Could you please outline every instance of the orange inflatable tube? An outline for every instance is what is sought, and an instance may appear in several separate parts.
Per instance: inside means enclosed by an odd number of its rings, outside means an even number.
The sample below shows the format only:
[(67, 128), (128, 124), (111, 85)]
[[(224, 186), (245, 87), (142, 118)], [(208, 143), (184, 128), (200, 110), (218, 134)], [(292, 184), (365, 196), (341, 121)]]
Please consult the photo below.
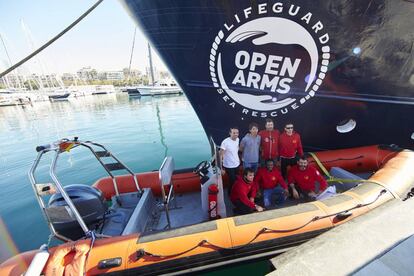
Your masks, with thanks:
[[(375, 171), (379, 169), (389, 160), (397, 155), (400, 150), (387, 146), (381, 146), (376, 145), (370, 146), (347, 149), (334, 150), (317, 152), (315, 154), (328, 171), (333, 167), (338, 167), (356, 173), (360, 172)], [(200, 181), (198, 176), (191, 172), (178, 173), (173, 175), (173, 180), (175, 192), (179, 194), (198, 191), (200, 190)], [(138, 173), (135, 176), (141, 188), (150, 188), (155, 196), (159, 196), (161, 193), (158, 175), (158, 170), (152, 172)], [(126, 175), (116, 177), (118, 188), (120, 193), (134, 192), (136, 189), (132, 176)], [(111, 178), (107, 177), (97, 181), (94, 186), (103, 192), (106, 199), (110, 199), (115, 193), (113, 183)], [(316, 167), (319, 167), (313, 158), (309, 158), (309, 162)], [(226, 178), (222, 180), (226, 182)]]

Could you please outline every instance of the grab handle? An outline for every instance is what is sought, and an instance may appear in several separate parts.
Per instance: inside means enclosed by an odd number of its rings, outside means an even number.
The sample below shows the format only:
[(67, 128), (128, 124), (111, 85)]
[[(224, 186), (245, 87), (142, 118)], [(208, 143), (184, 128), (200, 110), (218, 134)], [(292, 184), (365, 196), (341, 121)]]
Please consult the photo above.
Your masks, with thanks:
[(36, 147), (36, 151), (39, 152), (46, 150), (51, 148), (51, 144), (47, 144), (45, 145), (41, 145)]

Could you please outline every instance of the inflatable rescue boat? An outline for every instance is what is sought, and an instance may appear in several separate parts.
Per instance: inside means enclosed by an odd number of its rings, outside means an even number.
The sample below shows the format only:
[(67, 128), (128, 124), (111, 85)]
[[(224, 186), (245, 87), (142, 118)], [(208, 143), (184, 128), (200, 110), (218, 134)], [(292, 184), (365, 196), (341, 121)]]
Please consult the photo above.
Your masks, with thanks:
[[(102, 145), (88, 141), (83, 143), (76, 138), (72, 140), (64, 139), (49, 145), (37, 147), (38, 155), (29, 174), (35, 193), (51, 232), (51, 236), (62, 242), (58, 246), (22, 253), (1, 264), (0, 275), (40, 275), (94, 275), (107, 273), (137, 275), (192, 272), (257, 258), (270, 257), (290, 249), (340, 224), (364, 214), (388, 201), (406, 199), (414, 183), (414, 153), (410, 151), (391, 146), (371, 146), (313, 153), (309, 161), (325, 173), (330, 185), (335, 186), (340, 193), (324, 199), (311, 202), (295, 202), (291, 200), (284, 207), (241, 216), (233, 216), (232, 207), (222, 182), (217, 158), (217, 149), (212, 142), (212, 161), (202, 161), (195, 169), (175, 170), (173, 157), (166, 157), (158, 171), (135, 174)], [(92, 186), (78, 184), (62, 186), (55, 172), (58, 156), (78, 147), (87, 147), (109, 174), (107, 178), (100, 179)], [(53, 183), (37, 183), (35, 176), (36, 168), (42, 156), (50, 151), (55, 153), (50, 172)], [(113, 176), (115, 170), (127, 170), (127, 175)], [(218, 187), (214, 193), (208, 187)]]

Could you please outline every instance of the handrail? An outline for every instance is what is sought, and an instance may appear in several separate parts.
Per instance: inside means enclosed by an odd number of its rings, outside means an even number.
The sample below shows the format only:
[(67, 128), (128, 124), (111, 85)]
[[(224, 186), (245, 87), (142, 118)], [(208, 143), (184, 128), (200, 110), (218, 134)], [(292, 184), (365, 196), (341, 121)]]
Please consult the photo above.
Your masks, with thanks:
[(37, 156), (28, 174), (29, 180), (31, 184), (35, 194), (36, 199), (38, 202), (41, 208), (42, 214), (44, 218), (48, 223), (47, 223), (52, 235), (64, 241), (71, 241), (71, 239), (69, 239), (59, 234), (55, 229), (46, 211), (46, 207), (44, 202), (40, 196), (39, 195), (36, 188), (36, 180), (34, 174), (35, 171), (39, 163), (42, 156), (45, 152), (50, 151), (50, 147), (47, 147), (40, 151), (39, 151)]
[(142, 192), (141, 188), (139, 186), (138, 181), (134, 174), (128, 167), (109, 151), (106, 148), (106, 147), (98, 143), (95, 143), (90, 141), (87, 141), (83, 142), (79, 142), (79, 144), (84, 146), (86, 147), (93, 153), (96, 158), (104, 168), (107, 173), (109, 174), (113, 181), (115, 191), (117, 196), (119, 196), (119, 193), (117, 185), (116, 178), (107, 168), (98, 155), (97, 155), (95, 150), (89, 145), (93, 145), (99, 147), (109, 154), (110, 155), (106, 157), (110, 157), (114, 159), (123, 166), (126, 171), (133, 176), (134, 182), (136, 186), (137, 190), (137, 191)]
[[(102, 161), (92, 146), (98, 146), (108, 153), (107, 157), (110, 157), (114, 159), (121, 165), (120, 168), (128, 171), (133, 176), (138, 192), (142, 192), (139, 186), (138, 181), (135, 176), (135, 174), (118, 159), (114, 156), (102, 145), (88, 141), (84, 142), (78, 141), (77, 136), (72, 140), (66, 139), (62, 139), (50, 144), (36, 147), (38, 154), (28, 174), (29, 179), (44, 217), (47, 222), (52, 235), (63, 241), (71, 241), (71, 239), (61, 235), (57, 232), (47, 211), (47, 206), (37, 188), (38, 183), (35, 177), (35, 172), (42, 157), (46, 153), (53, 151), (55, 155), (50, 166), (49, 173), (57, 189), (62, 196), (69, 208), (71, 212), (70, 216), (74, 217), (87, 237), (91, 232), (69, 196), (66, 192), (59, 180), (56, 174), (56, 169), (59, 155), (76, 147), (83, 146), (87, 148), (91, 151), (113, 180), (116, 191), (118, 195), (118, 191), (115, 177)], [(99, 237), (105, 237), (105, 235), (95, 235)]]

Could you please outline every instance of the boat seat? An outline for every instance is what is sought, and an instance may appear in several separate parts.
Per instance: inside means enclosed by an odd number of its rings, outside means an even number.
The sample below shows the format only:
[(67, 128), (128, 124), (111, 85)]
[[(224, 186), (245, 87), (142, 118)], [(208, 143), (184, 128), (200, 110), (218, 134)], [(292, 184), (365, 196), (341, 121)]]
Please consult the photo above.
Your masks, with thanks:
[(104, 224), (101, 233), (106, 235), (113, 236), (119, 236), (127, 224), (130, 217), (140, 200), (140, 194), (136, 192), (131, 193), (120, 194), (119, 196), (114, 195), (112, 198), (113, 205), (112, 206), (109, 213), (105, 215)]
[[(363, 180), (363, 178), (359, 177), (359, 176), (338, 167), (332, 167), (330, 171), (330, 175), (335, 178), (346, 179)], [(342, 191), (340, 192), (346, 191), (354, 187), (358, 186), (361, 182), (355, 181), (357, 182), (348, 182), (344, 183), (338, 182), (331, 182), (332, 185), (335, 185), (337, 191)]]
[(122, 235), (127, 235), (138, 232), (143, 233), (147, 224), (151, 217), (153, 212), (153, 209), (155, 205), (155, 201), (154, 197), (150, 188), (144, 188), (140, 200), (136, 206), (129, 219), (127, 224), (122, 232)]
[(164, 209), (166, 213), (167, 223), (166, 229), (167, 228), (171, 228), (171, 225), (169, 213), (169, 204), (172, 199), (174, 199), (174, 186), (172, 181), (172, 177), (175, 167), (174, 158), (170, 156), (166, 156), (159, 170), (159, 180), (161, 188), (162, 200)]
[(128, 193), (125, 193), (117, 195), (112, 196), (112, 199), (111, 199), (113, 203), (112, 208), (118, 208), (133, 209), (139, 202), (141, 197), (140, 193), (136, 192), (132, 192)]

